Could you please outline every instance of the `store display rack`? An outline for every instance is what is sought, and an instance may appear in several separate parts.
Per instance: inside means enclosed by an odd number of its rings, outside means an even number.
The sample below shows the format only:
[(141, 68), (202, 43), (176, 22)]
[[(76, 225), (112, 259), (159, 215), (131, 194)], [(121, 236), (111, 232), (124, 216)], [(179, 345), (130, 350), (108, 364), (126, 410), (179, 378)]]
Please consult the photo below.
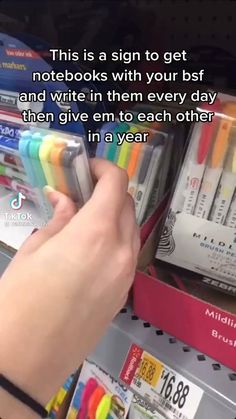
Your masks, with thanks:
[[(89, 357), (90, 360), (96, 363), (115, 378), (119, 378), (124, 363), (132, 344), (136, 344), (181, 375), (201, 388), (204, 392), (203, 396), (196, 414), (195, 419), (236, 419), (236, 372), (229, 369), (203, 354), (188, 346), (164, 332), (153, 327), (148, 323), (141, 320), (128, 307), (123, 309), (113, 322), (93, 353)], [(0, 246), (0, 276), (12, 258), (12, 254)]]
[(133, 314), (130, 308), (124, 308), (113, 322), (108, 331), (97, 347), (95, 351), (88, 359), (98, 364), (112, 376), (118, 378), (132, 344), (136, 344), (165, 364), (201, 388), (204, 392), (203, 396), (196, 414), (195, 419), (236, 419), (236, 373), (220, 364), (203, 354), (189, 347), (161, 330), (157, 330), (148, 323), (141, 320)]

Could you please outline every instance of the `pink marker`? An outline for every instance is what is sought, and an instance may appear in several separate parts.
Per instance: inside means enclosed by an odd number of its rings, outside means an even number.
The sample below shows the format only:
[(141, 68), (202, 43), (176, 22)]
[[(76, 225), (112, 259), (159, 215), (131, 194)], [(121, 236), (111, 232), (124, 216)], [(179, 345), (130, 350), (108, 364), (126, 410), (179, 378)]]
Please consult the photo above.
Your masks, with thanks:
[(86, 419), (87, 415), (88, 406), (89, 400), (91, 396), (95, 390), (98, 386), (98, 382), (94, 378), (90, 378), (87, 382), (87, 384), (86, 384), (81, 397), (81, 406), (77, 416), (77, 419)]

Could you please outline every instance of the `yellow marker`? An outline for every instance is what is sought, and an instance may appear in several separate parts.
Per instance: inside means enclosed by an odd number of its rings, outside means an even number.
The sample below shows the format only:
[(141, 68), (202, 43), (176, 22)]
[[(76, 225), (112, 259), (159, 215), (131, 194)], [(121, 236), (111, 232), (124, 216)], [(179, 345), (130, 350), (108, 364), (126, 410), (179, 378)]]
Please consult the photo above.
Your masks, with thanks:
[(109, 413), (111, 406), (111, 405), (112, 396), (108, 394), (105, 395), (104, 395), (99, 404), (96, 412), (96, 416), (95, 419), (107, 419), (107, 417)]
[(59, 409), (59, 408), (62, 404), (66, 396), (67, 392), (63, 387), (58, 391), (58, 392), (55, 399), (53, 407), (55, 409)]
[(50, 413), (54, 405), (54, 404), (56, 397), (53, 397), (48, 403), (46, 406), (46, 411), (47, 409), (48, 413)]
[(76, 409), (72, 408), (69, 410), (69, 412), (67, 418), (68, 419), (77, 419), (78, 411)]
[[(124, 141), (121, 147), (120, 153), (118, 158), (117, 165), (122, 168), (126, 169), (128, 166), (129, 161), (132, 148), (135, 144), (136, 143), (129, 143), (131, 142)], [(132, 125), (128, 131), (128, 132), (135, 133), (139, 132), (140, 131), (137, 127), (133, 126)]]
[(50, 154), (56, 142), (57, 143), (61, 141), (55, 137), (55, 136), (50, 135), (46, 135), (48, 136), (45, 136), (40, 146), (39, 152), (39, 156), (42, 167), (47, 181), (47, 184), (53, 188), (57, 187), (56, 186), (54, 177), (52, 167), (50, 163)]

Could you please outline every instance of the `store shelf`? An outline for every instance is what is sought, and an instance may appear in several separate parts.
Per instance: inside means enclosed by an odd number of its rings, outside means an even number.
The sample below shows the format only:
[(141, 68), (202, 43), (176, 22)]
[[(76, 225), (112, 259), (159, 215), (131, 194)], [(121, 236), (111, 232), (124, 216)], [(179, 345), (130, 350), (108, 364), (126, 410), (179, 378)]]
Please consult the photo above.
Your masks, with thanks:
[(138, 345), (183, 376), (203, 389), (204, 393), (200, 405), (196, 414), (195, 419), (236, 419), (236, 373), (220, 364), (208, 357), (185, 345), (181, 342), (160, 330), (155, 329), (148, 323), (141, 320), (134, 316), (131, 310), (128, 308), (122, 310), (110, 327), (108, 331), (89, 359), (103, 368), (111, 375), (115, 378), (118, 378), (130, 347), (134, 343)]
[[(132, 312), (130, 308), (124, 308), (113, 322), (108, 331), (97, 347), (94, 353), (88, 358), (95, 362), (115, 378), (118, 378), (130, 347), (134, 343), (138, 345), (183, 376), (203, 389), (204, 393), (198, 410), (194, 419), (236, 419), (236, 373), (208, 357), (191, 348), (161, 330), (154, 329), (150, 324), (139, 319)], [(12, 254), (0, 246), (0, 276), (10, 261)]]

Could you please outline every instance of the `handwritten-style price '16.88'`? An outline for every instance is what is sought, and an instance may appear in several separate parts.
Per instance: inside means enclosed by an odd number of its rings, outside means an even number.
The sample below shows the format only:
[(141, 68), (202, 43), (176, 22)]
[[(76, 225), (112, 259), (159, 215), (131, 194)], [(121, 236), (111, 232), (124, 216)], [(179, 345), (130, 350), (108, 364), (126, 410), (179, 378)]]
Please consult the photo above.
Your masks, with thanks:
[(171, 404), (178, 406), (179, 410), (183, 408), (185, 404), (190, 391), (190, 386), (184, 383), (184, 381), (179, 381), (177, 380), (175, 375), (174, 375), (170, 372), (163, 369), (161, 377), (162, 385), (161, 389), (159, 394), (166, 399), (167, 399), (173, 403)]
[(142, 379), (147, 383), (153, 387), (157, 387), (156, 386), (160, 377), (163, 369), (163, 365), (152, 357), (147, 354), (143, 357), (138, 373), (138, 377)]

